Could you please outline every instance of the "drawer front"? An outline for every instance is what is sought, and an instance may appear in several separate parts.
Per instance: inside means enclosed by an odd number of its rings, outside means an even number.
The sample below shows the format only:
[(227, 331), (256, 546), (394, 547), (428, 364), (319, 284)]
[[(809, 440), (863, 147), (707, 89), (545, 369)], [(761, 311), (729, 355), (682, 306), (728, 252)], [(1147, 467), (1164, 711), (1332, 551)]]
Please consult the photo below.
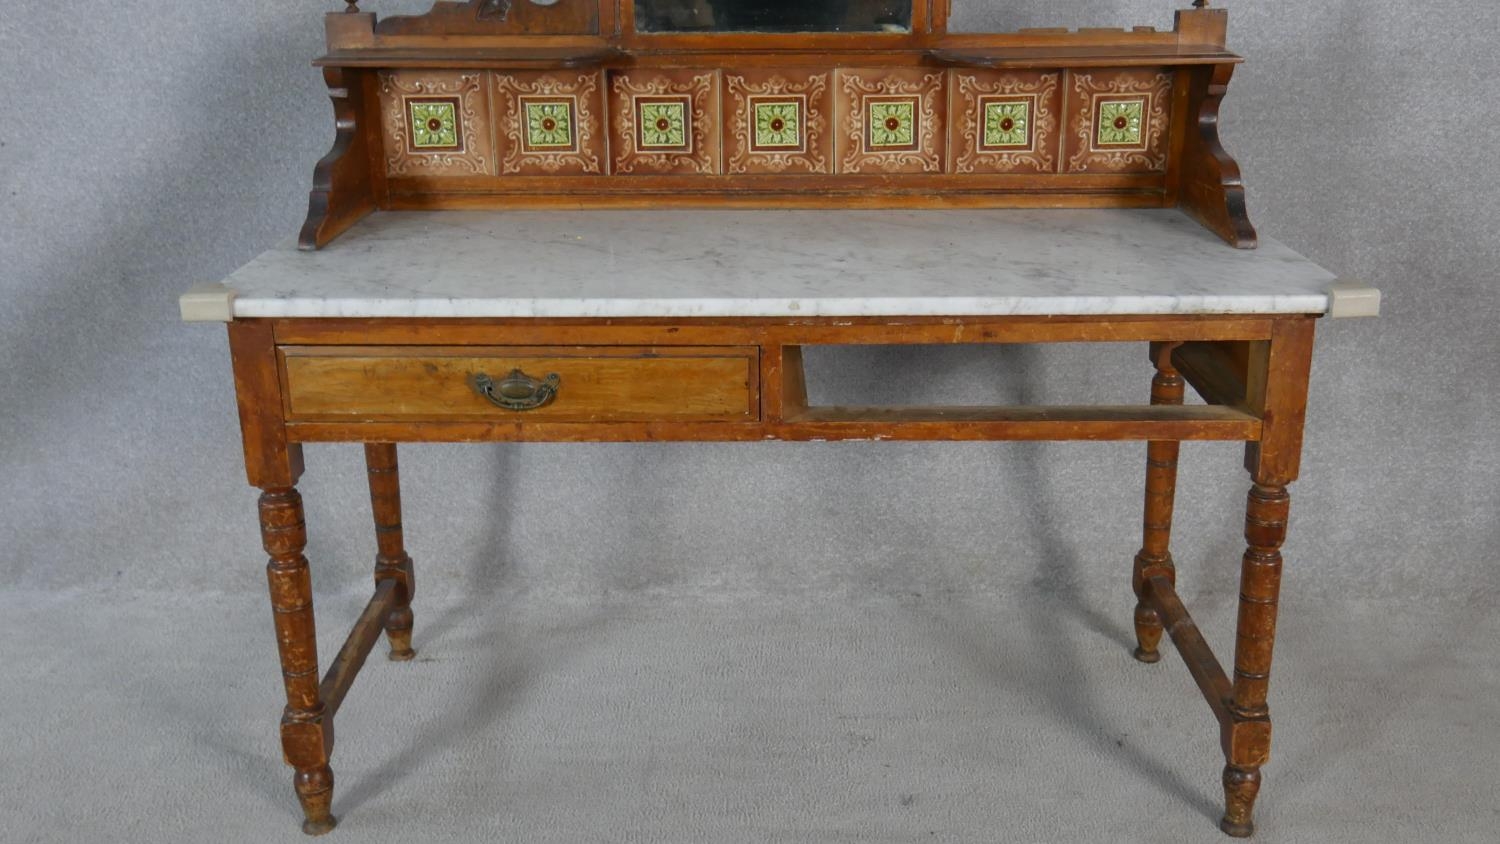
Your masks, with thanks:
[[(752, 421), (758, 418), (758, 347), (364, 347), (288, 346), (280, 350), (287, 418), (293, 421), (579, 421)], [(529, 395), (529, 388), (503, 384), (516, 369), (538, 392)], [(558, 376), (550, 396), (543, 386), (553, 374)], [(493, 401), (481, 391), (487, 377)]]

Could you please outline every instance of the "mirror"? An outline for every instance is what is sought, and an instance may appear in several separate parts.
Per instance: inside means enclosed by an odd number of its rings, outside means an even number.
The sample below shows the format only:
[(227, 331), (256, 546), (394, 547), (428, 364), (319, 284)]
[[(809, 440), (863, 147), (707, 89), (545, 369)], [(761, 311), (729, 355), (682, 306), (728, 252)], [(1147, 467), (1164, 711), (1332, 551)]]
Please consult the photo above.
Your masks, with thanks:
[(906, 33), (911, 31), (912, 7), (911, 0), (728, 0), (636, 0), (635, 8), (637, 32), (746, 32), (779, 33), (827, 32), (887, 32)]

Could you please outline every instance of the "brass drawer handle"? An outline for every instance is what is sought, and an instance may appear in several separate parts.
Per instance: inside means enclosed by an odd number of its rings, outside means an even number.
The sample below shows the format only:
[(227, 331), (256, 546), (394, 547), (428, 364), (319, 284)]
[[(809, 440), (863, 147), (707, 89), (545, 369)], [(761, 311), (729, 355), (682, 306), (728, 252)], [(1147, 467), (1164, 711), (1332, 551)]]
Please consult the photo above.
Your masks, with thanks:
[(477, 393), (499, 408), (518, 412), (538, 409), (548, 404), (556, 397), (560, 384), (560, 376), (555, 373), (549, 374), (545, 379), (540, 381), (523, 373), (520, 368), (512, 370), (504, 379), (497, 382), (482, 372), (471, 376), (471, 385)]

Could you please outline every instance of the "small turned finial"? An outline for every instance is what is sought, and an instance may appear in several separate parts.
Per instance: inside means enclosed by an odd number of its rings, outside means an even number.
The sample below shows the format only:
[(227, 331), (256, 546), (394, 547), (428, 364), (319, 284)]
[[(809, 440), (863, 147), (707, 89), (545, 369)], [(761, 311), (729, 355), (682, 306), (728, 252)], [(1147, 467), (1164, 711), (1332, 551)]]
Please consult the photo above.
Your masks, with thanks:
[(1204, 8), (1208, 6), (1209, 0), (1194, 0), (1193, 4), (1195, 8)]
[(358, 13), (359, 11), (358, 4), (359, 0), (344, 0), (347, 4), (346, 13)]

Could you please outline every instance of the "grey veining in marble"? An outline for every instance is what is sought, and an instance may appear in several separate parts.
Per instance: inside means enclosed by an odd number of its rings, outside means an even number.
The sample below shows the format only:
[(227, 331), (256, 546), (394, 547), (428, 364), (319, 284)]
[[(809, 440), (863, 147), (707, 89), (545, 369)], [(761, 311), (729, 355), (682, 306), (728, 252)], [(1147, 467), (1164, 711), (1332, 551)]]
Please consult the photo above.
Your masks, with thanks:
[(236, 317), (709, 317), (1325, 313), (1335, 276), (1273, 240), (1254, 250), (1234, 250), (1176, 210), (1005, 210), (835, 211), (757, 210), (391, 212), (373, 215), (319, 253), (299, 253), (291, 242), (265, 253), (229, 277)]

